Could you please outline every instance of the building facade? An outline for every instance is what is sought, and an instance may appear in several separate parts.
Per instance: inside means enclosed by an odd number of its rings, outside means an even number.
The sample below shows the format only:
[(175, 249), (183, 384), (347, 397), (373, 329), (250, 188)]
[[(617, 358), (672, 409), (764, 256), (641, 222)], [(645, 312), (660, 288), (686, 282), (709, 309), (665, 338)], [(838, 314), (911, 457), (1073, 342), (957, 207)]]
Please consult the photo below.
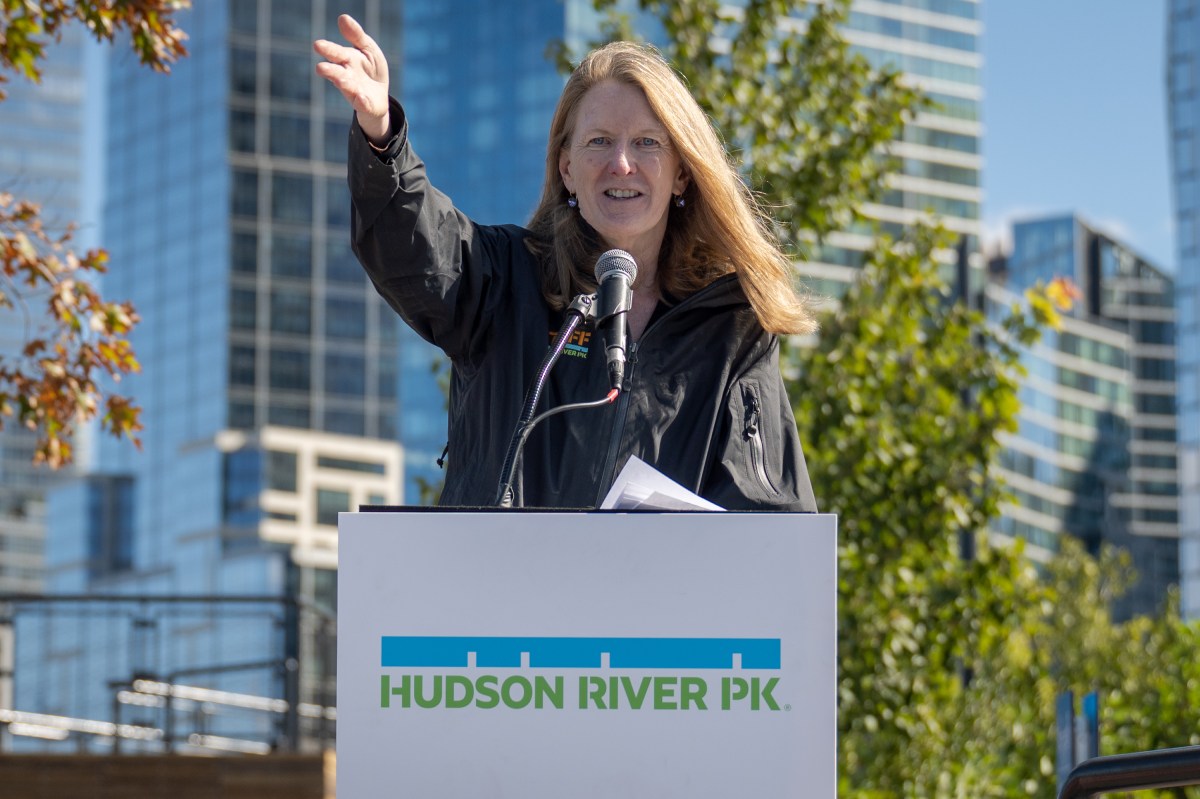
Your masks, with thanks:
[(1139, 576), (1131, 592), (1114, 609), (1122, 615), (1159, 609), (1169, 587), (1179, 580), (1176, 446), (1174, 280), (1122, 244), (1072, 215), (1021, 222), (1013, 227), (1013, 250), (987, 294), (999, 310), (1027, 289), (1061, 276), (1074, 281), (1083, 296), (1058, 330), (1046, 329), (1040, 342), (1024, 353), (1023, 362), (1028, 374), (1021, 384), (1019, 430), (1005, 441), (1000, 473), (1015, 497), (995, 525), (995, 531), (1027, 540), (1034, 558), (1044, 558), (1057, 549), (1059, 537), (1067, 533), (1081, 539), (1093, 554), (1108, 543), (1129, 549)]
[[(71, 246), (79, 252), (95, 245), (99, 220), (85, 205), (83, 193), (86, 162), (84, 69), (97, 55), (86, 46), (82, 27), (70, 24), (64, 31), (62, 40), (47, 51), (40, 84), (15, 75), (3, 86), (8, 98), (0, 103), (0, 192), (41, 204), (41, 218), (49, 232), (61, 233), (69, 223), (80, 225)], [(0, 592), (41, 591), (43, 583), (43, 545), (46, 489), (70, 476), (71, 467), (57, 472), (33, 465), (36, 437), (7, 418), (0, 433)], [(0, 309), (0, 359), (8, 360), (19, 354), (31, 336), (30, 320), (18, 304), (12, 309)], [(25, 296), (25, 303), (35, 318), (40, 312), (41, 298)], [(77, 456), (86, 455), (85, 445), (77, 447)]]
[(1200, 3), (1195, 0), (1168, 0), (1167, 63), (1166, 67), (1171, 163), (1177, 251), (1177, 286), (1176, 305), (1179, 323), (1178, 375), (1179, 450), (1181, 482), (1180, 520), (1181, 598), (1183, 616), (1194, 618), (1200, 616)]
[[(53, 717), (133, 724), (137, 734), (107, 736), (75, 730), (58, 746), (163, 750), (316, 746), (331, 731), (323, 708), (333, 704), (331, 618), (336, 606), (336, 514), (364, 504), (401, 504), (404, 468), (398, 437), (398, 318), (376, 295), (349, 249), (349, 201), (344, 165), (350, 113), (341, 95), (315, 74), (311, 40), (336, 30), (336, 14), (347, 10), (364, 22), (397, 61), (399, 4), (377, 0), (341, 3), (230, 0), (197, 4), (180, 18), (191, 53), (166, 76), (149, 72), (129, 54), (115, 52), (104, 88), (108, 103), (104, 229), (112, 265), (105, 293), (131, 300), (143, 318), (131, 339), (144, 370), (119, 385), (143, 407), (143, 450), (113, 439), (101, 441), (88, 474), (51, 495), (47, 561), (49, 591), (93, 596), (86, 611), (63, 601), (17, 607), (15, 707)], [(60, 725), (24, 720), (22, 729)]]

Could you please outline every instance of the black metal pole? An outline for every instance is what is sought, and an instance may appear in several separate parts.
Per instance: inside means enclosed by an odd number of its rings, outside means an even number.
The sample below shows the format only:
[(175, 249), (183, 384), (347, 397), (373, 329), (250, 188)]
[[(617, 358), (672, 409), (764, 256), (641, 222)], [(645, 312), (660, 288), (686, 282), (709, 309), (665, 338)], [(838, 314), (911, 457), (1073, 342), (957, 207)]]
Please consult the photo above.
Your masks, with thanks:
[(1200, 745), (1099, 757), (1085, 761), (1071, 771), (1059, 794), (1059, 799), (1082, 799), (1116, 791), (1132, 791), (1200, 785)]

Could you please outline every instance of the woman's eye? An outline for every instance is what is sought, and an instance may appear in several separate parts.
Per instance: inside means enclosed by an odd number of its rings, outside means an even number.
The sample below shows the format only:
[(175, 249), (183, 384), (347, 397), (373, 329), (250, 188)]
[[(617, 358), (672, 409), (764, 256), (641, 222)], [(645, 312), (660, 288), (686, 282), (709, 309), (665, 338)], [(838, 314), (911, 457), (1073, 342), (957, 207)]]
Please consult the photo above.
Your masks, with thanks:
[(658, 141), (650, 137), (642, 137), (637, 140), (638, 144), (643, 147), (653, 147), (658, 145)]
[(607, 143), (607, 139), (604, 137), (595, 137), (590, 139), (588, 143), (591, 146), (602, 146)]

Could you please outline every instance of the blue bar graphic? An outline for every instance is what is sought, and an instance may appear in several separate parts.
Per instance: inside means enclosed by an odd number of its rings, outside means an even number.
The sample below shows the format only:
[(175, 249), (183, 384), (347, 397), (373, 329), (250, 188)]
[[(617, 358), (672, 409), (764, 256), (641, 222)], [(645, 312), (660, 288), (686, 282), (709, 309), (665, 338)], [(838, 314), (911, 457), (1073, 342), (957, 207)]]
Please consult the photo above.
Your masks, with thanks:
[(586, 638), (552, 637), (428, 637), (382, 636), (381, 641), (381, 667), (467, 667), (469, 653), (476, 653), (476, 667), (505, 668), (521, 667), (521, 653), (528, 653), (530, 668), (600, 668), (602, 653), (608, 653), (610, 668), (671, 669), (732, 669), (735, 654), (740, 654), (742, 669), (779, 669), (781, 664), (780, 639), (756, 638)]

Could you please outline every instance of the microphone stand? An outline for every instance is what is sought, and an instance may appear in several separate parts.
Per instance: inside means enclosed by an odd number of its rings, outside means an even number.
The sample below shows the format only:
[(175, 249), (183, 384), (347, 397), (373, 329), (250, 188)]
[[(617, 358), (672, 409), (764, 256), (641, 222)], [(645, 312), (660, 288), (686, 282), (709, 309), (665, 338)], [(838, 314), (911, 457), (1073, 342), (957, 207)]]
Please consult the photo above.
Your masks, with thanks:
[(542, 390), (551, 370), (561, 355), (567, 342), (581, 323), (592, 320), (595, 316), (595, 295), (578, 295), (567, 309), (564, 324), (548, 350), (527, 392), (522, 412), (515, 427), (503, 465), (495, 503), (500, 508), (512, 508), (514, 500), (513, 484), (522, 449), (532, 429), (546, 418), (570, 410), (598, 407), (611, 403), (619, 393), (618, 389), (612, 389), (602, 400), (564, 405), (545, 412), (535, 417), (534, 415)]

